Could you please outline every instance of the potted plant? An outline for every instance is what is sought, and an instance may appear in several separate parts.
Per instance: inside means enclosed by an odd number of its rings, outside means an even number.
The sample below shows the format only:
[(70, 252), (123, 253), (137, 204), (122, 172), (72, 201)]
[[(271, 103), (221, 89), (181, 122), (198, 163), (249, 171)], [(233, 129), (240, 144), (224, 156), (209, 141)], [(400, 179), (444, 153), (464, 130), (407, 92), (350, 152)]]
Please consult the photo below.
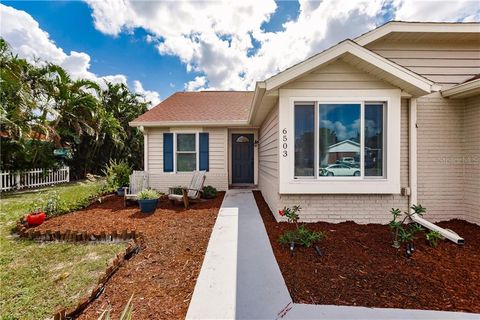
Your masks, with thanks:
[(138, 193), (138, 201), (141, 213), (149, 213), (154, 212), (157, 206), (160, 195), (156, 190), (150, 189), (146, 189)]

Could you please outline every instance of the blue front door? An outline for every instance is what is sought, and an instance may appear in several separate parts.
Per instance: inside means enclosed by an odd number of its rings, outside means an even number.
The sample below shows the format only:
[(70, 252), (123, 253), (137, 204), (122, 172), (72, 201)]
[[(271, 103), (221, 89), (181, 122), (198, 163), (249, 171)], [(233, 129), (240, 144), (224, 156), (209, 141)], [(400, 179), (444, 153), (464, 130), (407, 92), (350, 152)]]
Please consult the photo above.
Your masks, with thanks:
[(254, 134), (232, 134), (232, 184), (254, 184)]

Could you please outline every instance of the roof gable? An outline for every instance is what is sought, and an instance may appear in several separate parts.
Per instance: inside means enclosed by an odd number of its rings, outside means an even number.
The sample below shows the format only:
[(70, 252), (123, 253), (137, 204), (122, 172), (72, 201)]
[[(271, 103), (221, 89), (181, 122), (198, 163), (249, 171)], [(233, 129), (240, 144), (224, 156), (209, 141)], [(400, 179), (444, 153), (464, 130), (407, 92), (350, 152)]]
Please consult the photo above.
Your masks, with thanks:
[(433, 91), (433, 82), (368, 50), (362, 47), (350, 40), (346, 40), (338, 44), (266, 80), (266, 91), (277, 89), (286, 84), (297, 79), (302, 76), (323, 65), (327, 64), (336, 59), (340, 58), (360, 69), (392, 84), (415, 96), (425, 95)]

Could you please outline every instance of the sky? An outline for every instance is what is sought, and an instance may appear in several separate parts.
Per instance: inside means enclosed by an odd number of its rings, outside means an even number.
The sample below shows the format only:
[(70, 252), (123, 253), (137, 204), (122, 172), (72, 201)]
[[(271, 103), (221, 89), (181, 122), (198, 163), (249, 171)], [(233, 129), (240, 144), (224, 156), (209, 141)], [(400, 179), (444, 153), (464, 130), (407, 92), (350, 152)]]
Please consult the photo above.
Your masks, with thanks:
[(468, 0), (447, 1), (389, 0), (327, 0), (312, 2), (302, 0), (297, 1), (249, 0), (224, 2), (216, 1), (171, 1), (95, 0), (79, 1), (3, 1), (0, 5), (0, 35), (9, 42), (13, 52), (33, 62), (40, 60), (56, 63), (63, 67), (75, 78), (86, 78), (98, 81), (124, 82), (135, 92), (142, 94), (153, 106), (176, 91), (217, 90), (253, 90), (256, 81), (261, 81), (298, 62), (347, 38), (354, 38), (390, 20), (419, 21), (480, 21), (480, 2)]

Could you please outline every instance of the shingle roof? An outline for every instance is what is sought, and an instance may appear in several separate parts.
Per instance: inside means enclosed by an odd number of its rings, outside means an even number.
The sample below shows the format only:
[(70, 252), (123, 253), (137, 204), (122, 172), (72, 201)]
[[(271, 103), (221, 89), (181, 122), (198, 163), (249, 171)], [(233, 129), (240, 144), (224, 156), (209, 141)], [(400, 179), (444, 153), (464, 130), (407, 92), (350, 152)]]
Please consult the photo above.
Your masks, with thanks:
[(144, 122), (148, 124), (148, 122), (186, 122), (219, 121), (248, 121), (254, 91), (201, 91), (199, 92), (177, 92), (172, 95), (147, 112), (135, 119), (132, 123)]

